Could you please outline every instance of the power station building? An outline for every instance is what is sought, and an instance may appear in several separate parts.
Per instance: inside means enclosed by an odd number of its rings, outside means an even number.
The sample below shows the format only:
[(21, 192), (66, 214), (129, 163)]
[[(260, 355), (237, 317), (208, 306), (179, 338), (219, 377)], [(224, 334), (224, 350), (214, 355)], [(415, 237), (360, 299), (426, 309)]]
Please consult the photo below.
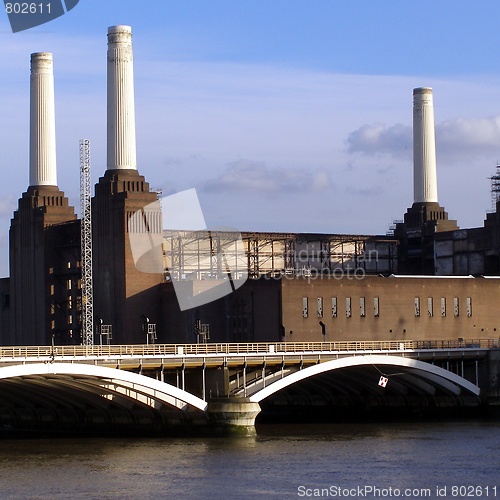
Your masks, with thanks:
[[(438, 203), (437, 191), (433, 101), (431, 88), (414, 88), (414, 201), (392, 235), (360, 235), (283, 233), (240, 233), (237, 252), (221, 252), (228, 235), (215, 231), (164, 230), (158, 197), (138, 170), (136, 156), (132, 38), (130, 26), (115, 26), (108, 29), (107, 74), (107, 168), (96, 184), (92, 204), (94, 342), (121, 344), (154, 342), (167, 343), (287, 341), (498, 338), (500, 329), (494, 307), (500, 297), (500, 280), (493, 277), (500, 272), (500, 206), (488, 217), (483, 228), (461, 230)], [(36, 53), (31, 55), (29, 188), (22, 195), (12, 219), (10, 231), (10, 278), (1, 279), (0, 341), (4, 345), (82, 344), (82, 311), (88, 298), (82, 295), (81, 223), (57, 183), (52, 54)], [(156, 255), (161, 263), (146, 270), (141, 267), (130, 243), (138, 236), (157, 242)], [(188, 291), (193, 297), (215, 287), (229, 286), (234, 288), (215, 299), (180, 308), (179, 290)], [(248, 278), (241, 286), (235, 287), (227, 266)]]

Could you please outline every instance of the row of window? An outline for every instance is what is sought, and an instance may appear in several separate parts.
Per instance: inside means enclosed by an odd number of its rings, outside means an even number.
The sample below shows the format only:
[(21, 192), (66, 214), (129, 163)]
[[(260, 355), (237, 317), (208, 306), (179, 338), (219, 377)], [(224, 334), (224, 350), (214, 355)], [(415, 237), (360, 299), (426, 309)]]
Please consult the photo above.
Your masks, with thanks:
[[(81, 288), (81, 281), (80, 279), (75, 283), (73, 279), (72, 280), (71, 278), (66, 280), (65, 285), (67, 291), (72, 290), (76, 284), (76, 287), (79, 291)], [(49, 292), (51, 296), (55, 294), (55, 284), (50, 284)]]
[[(317, 297), (317, 317), (322, 318), (324, 314), (324, 302), (322, 297)], [(345, 297), (345, 305), (346, 317), (352, 317), (352, 301), (351, 297)], [(338, 309), (337, 297), (331, 297), (331, 317), (337, 317)], [(365, 317), (367, 308), (365, 297), (360, 297), (359, 302), (360, 317)], [(306, 318), (309, 316), (309, 301), (308, 297), (303, 297), (303, 317)], [(373, 297), (373, 314), (376, 318), (379, 316), (379, 297)]]
[[(67, 261), (66, 264), (66, 268), (71, 270), (72, 266), (79, 268), (81, 267), (81, 263), (78, 259), (78, 261), (72, 263), (71, 261)], [(54, 267), (49, 267), (48, 271), (50, 275), (54, 274)]]
[[(439, 304), (440, 316), (445, 317), (447, 313), (447, 302), (445, 297), (441, 297)], [(427, 313), (428, 317), (434, 317), (434, 301), (432, 297), (427, 297)], [(457, 318), (460, 314), (460, 301), (458, 297), (453, 297), (453, 315)], [(420, 297), (415, 297), (414, 302), (415, 317), (420, 317), (421, 313), (421, 304)], [(465, 312), (468, 317), (472, 316), (472, 301), (471, 297), (467, 297), (465, 304)]]
[[(69, 314), (67, 318), (67, 323), (68, 325), (72, 325), (73, 323), (73, 315)], [(55, 320), (51, 320), (51, 329), (55, 329)]]
[[(366, 317), (367, 309), (367, 302), (365, 297), (359, 297), (359, 313), (360, 317)], [(324, 317), (324, 308), (325, 306), (323, 297), (316, 298), (317, 308), (317, 317), (320, 318)], [(353, 312), (352, 307), (352, 297), (345, 297), (345, 314), (347, 318), (352, 317)], [(447, 313), (447, 301), (445, 297), (441, 297), (439, 301), (439, 310), (441, 317), (446, 317)], [(427, 313), (428, 317), (433, 317), (435, 312), (434, 309), (434, 299), (431, 297), (427, 297)], [(338, 306), (337, 297), (331, 297), (331, 318), (337, 317), (338, 311)], [(302, 302), (302, 307), (303, 317), (306, 318), (309, 316), (309, 301), (308, 297), (303, 297)], [(380, 302), (379, 297), (373, 297), (373, 316), (378, 317), (380, 313)], [(457, 318), (460, 314), (460, 301), (458, 297), (453, 297), (453, 315)], [(420, 297), (415, 297), (414, 302), (414, 307), (415, 317), (421, 317), (421, 302)], [(467, 297), (465, 303), (465, 312), (468, 317), (472, 316), (472, 301), (471, 297)]]

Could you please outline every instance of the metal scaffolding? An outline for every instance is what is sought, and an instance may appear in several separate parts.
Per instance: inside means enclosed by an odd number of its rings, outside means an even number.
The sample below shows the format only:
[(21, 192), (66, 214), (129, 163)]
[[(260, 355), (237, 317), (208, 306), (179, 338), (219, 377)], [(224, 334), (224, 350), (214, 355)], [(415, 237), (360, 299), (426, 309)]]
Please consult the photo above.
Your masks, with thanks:
[(91, 186), (90, 163), (90, 141), (81, 139), (80, 142), (80, 193), (81, 215), (81, 271), (82, 277), (81, 282), (82, 304), (82, 341), (83, 345), (94, 345), (93, 324), (93, 289), (92, 266), (92, 236), (91, 213)]
[(497, 165), (495, 174), (489, 178), (491, 183), (491, 193), (492, 211), (495, 212), (496, 210), (496, 205), (499, 200), (500, 202), (500, 165)]
[(210, 279), (224, 279), (224, 274), (221, 262), (222, 251), (232, 273), (245, 272), (252, 278), (269, 275), (323, 273), (351, 273), (358, 271), (377, 274), (382, 273), (393, 273), (397, 271), (397, 245), (395, 240), (384, 236), (284, 233), (268, 233), (242, 232), (239, 245), (235, 235), (221, 231), (183, 231), (165, 230), (163, 241), (163, 250), (165, 271), (171, 280)]

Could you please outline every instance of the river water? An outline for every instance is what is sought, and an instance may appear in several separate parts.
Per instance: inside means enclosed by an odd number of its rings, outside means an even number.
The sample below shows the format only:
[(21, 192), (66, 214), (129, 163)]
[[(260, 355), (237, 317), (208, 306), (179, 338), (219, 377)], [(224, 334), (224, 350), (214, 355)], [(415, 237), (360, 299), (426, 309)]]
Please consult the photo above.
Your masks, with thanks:
[(271, 425), (259, 427), (255, 438), (104, 438), (4, 439), (0, 441), (0, 499), (251, 499), (255, 498), (272, 499), (327, 497), (356, 498), (456, 498), (500, 498), (500, 421), (471, 421), (428, 423), (313, 424), (283, 426)]

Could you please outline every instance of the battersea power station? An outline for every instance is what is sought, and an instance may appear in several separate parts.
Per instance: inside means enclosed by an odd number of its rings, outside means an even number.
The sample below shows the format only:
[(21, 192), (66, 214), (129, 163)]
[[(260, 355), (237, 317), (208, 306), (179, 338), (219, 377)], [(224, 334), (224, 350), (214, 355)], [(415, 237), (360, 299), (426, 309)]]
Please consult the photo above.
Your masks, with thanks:
[[(108, 29), (107, 72), (107, 165), (89, 198), (89, 211), (77, 216), (57, 181), (53, 70), (52, 54), (43, 52), (31, 54), (30, 99), (29, 185), (19, 200), (10, 225), (10, 277), (1, 280), (0, 344), (18, 346), (99, 343), (119, 344), (233, 342), (465, 339), (499, 338), (500, 320), (496, 311), (500, 298), (500, 203), (479, 228), (460, 229), (438, 202), (433, 96), (430, 87), (413, 89), (414, 199), (403, 218), (388, 235), (367, 235), (209, 231), (202, 226), (174, 227), (170, 224), (176, 203), (164, 203), (140, 172), (136, 159), (132, 35), (129, 26), (113, 26)], [(196, 196), (184, 196), (190, 203), (177, 204), (179, 210), (196, 213)], [(84, 320), (91, 302), (90, 337)]]

